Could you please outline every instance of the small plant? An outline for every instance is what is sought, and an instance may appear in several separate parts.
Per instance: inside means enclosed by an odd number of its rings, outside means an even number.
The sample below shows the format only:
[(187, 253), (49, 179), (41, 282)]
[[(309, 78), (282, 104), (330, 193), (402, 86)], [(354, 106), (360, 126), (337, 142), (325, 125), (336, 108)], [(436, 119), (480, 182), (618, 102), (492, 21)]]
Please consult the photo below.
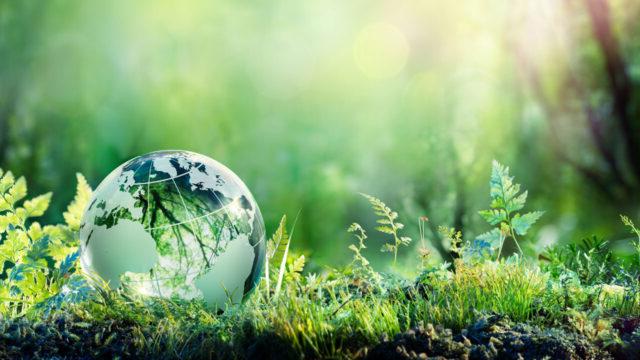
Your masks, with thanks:
[(431, 252), (426, 245), (425, 234), (425, 229), (426, 223), (430, 220), (425, 216), (421, 216), (418, 220), (419, 228), (420, 242), (420, 246), (418, 249), (418, 254), (420, 262), (420, 269), (421, 271), (426, 269), (427, 261), (431, 254)]
[(579, 244), (571, 244), (561, 247), (548, 248), (541, 256), (542, 259), (547, 261), (549, 265), (544, 265), (543, 268), (556, 278), (563, 276), (567, 277), (567, 272), (575, 275), (581, 284), (590, 285), (612, 281), (617, 265), (613, 259), (613, 255), (608, 248), (608, 241), (594, 236), (593, 237), (582, 239)]
[(636, 259), (638, 266), (640, 266), (640, 231), (635, 225), (633, 221), (628, 217), (624, 215), (620, 215), (622, 221), (624, 225), (625, 225), (630, 229), (632, 233), (636, 235), (637, 239), (633, 242), (633, 246), (637, 256)]
[(444, 226), (439, 226), (438, 231), (443, 237), (445, 239), (449, 242), (450, 246), (450, 251), (454, 258), (458, 258), (462, 257), (463, 253), (463, 245), (462, 232), (458, 230)]
[(51, 193), (44, 194), (27, 200), (27, 183), (23, 176), (16, 180), (11, 172), (4, 173), (0, 169), (0, 260), (2, 276), (0, 283), (0, 313), (15, 316), (25, 314), (33, 308), (48, 311), (65, 303), (71, 303), (83, 300), (88, 296), (90, 288), (84, 277), (74, 272), (79, 253), (77, 249), (78, 242), (76, 234), (79, 228), (82, 213), (91, 194), (91, 190), (82, 176), (78, 174), (78, 185), (76, 197), (63, 215), (67, 224), (42, 226), (33, 219), (43, 215), (49, 205)]
[(542, 211), (534, 211), (522, 215), (518, 211), (524, 208), (527, 199), (528, 191), (520, 192), (521, 188), (520, 184), (514, 183), (514, 178), (509, 175), (509, 168), (502, 165), (494, 159), (492, 167), (492, 171), (490, 183), (490, 195), (492, 200), (489, 210), (482, 210), (479, 213), (490, 225), (498, 226), (491, 231), (483, 234), (478, 237), (480, 240), (484, 240), (492, 244), (498, 244), (497, 256), (499, 259), (506, 238), (511, 237), (515, 243), (521, 255), (523, 252), (518, 241), (518, 236), (522, 236), (526, 235), (531, 226), (545, 213)]
[[(293, 232), (289, 235), (286, 228), (287, 220), (286, 215), (283, 215), (277, 229), (270, 240), (267, 244), (267, 253), (265, 257), (265, 284), (268, 298), (270, 296), (272, 277), (275, 281), (274, 296), (276, 296), (280, 293), (285, 276), (289, 279), (299, 279), (299, 274), (303, 269), (305, 262), (304, 255), (289, 264), (289, 269), (287, 269), (290, 242)], [(297, 216), (292, 227), (294, 228), (297, 221)], [(272, 262), (274, 268), (269, 268)]]
[(364, 194), (360, 194), (363, 196), (369, 201), (375, 214), (379, 217), (376, 222), (380, 225), (374, 229), (382, 233), (388, 234), (392, 236), (392, 242), (384, 244), (381, 249), (382, 252), (391, 252), (394, 256), (393, 264), (395, 265), (397, 260), (397, 253), (400, 246), (408, 246), (411, 242), (411, 238), (404, 236), (400, 236), (399, 231), (404, 228), (404, 224), (397, 221), (398, 217), (398, 213), (392, 210), (383, 202), (379, 199), (370, 195)]
[(351, 264), (348, 266), (356, 272), (361, 272), (358, 275), (368, 278), (377, 282), (380, 280), (380, 276), (371, 266), (369, 262), (361, 252), (366, 248), (365, 241), (368, 237), (365, 231), (359, 223), (352, 223), (349, 227), (347, 231), (353, 234), (358, 243), (349, 245), (349, 249), (353, 252), (353, 258)]

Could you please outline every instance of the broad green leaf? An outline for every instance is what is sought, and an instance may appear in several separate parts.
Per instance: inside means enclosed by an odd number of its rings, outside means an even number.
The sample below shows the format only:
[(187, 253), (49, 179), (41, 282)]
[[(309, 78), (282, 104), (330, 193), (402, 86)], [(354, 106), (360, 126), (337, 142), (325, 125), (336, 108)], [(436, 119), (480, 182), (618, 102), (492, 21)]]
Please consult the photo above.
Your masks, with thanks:
[(535, 211), (523, 215), (517, 214), (514, 216), (511, 222), (513, 230), (519, 235), (525, 235), (530, 227), (545, 213), (542, 211)]

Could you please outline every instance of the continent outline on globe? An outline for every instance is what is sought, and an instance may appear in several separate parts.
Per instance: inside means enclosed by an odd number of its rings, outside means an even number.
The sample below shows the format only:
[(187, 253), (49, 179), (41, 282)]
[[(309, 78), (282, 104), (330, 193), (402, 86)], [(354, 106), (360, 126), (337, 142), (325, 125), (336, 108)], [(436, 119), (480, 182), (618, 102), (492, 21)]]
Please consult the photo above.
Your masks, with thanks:
[(122, 286), (125, 290), (146, 295), (187, 299), (203, 297), (209, 305), (222, 308), (227, 301), (238, 303), (249, 294), (259, 281), (265, 254), (265, 230), (260, 210), (251, 193), (237, 175), (220, 163), (203, 155), (183, 150), (166, 150), (149, 153), (129, 160), (111, 172), (96, 189), (85, 212), (80, 230), (81, 262), (83, 269), (94, 272), (104, 277), (114, 287)]

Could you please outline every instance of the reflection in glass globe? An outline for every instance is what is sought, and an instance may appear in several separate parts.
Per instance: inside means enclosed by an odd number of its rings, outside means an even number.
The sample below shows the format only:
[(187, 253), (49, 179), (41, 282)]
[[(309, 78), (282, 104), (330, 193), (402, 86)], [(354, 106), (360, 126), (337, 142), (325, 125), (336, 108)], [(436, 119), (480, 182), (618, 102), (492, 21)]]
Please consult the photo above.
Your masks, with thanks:
[(185, 151), (160, 151), (134, 158), (114, 170), (97, 188), (84, 215), (80, 233), (83, 269), (97, 273), (115, 287), (121, 286), (125, 290), (147, 295), (185, 299), (204, 298), (212, 307), (223, 308), (226, 303), (239, 303), (255, 286), (259, 281), (265, 254), (264, 224), (259, 208), (248, 189), (234, 173), (223, 165), (203, 155)]

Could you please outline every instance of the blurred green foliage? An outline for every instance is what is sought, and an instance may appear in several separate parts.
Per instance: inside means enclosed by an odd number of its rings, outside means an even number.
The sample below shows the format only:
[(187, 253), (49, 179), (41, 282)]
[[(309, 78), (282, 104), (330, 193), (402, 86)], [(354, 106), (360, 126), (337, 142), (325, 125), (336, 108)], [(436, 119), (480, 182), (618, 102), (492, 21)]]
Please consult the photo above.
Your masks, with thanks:
[[(31, 178), (33, 193), (55, 190), (49, 221), (55, 221), (73, 195), (74, 173), (83, 172), (93, 187), (115, 167), (131, 157), (157, 149), (186, 149), (206, 154), (228, 165), (248, 184), (261, 206), (269, 231), (276, 227), (282, 213), (301, 213), (292, 247), (312, 253), (314, 260), (332, 264), (348, 261), (350, 253), (334, 251), (350, 241), (346, 227), (354, 220), (368, 226), (376, 222), (357, 192), (373, 193), (397, 210), (409, 236), (418, 238), (418, 216), (429, 216), (427, 238), (439, 245), (438, 225), (447, 225), (477, 236), (485, 227), (475, 214), (486, 204), (491, 158), (511, 165), (514, 174), (529, 191), (530, 207), (547, 210), (532, 245), (538, 249), (555, 242), (571, 242), (594, 233), (613, 238), (627, 237), (617, 217), (620, 212), (638, 218), (640, 98), (640, 4), (627, 0), (580, 0), (560, 2), (550, 0), (449, 2), (409, 0), (393, 1), (284, 1), (272, 3), (239, 1), (169, 0), (156, 1), (0, 0), (0, 167)], [(398, 253), (398, 262), (417, 258), (404, 249)], [(375, 245), (367, 249), (373, 261), (378, 256)], [(385, 238), (371, 238), (367, 241), (382, 245)]]

